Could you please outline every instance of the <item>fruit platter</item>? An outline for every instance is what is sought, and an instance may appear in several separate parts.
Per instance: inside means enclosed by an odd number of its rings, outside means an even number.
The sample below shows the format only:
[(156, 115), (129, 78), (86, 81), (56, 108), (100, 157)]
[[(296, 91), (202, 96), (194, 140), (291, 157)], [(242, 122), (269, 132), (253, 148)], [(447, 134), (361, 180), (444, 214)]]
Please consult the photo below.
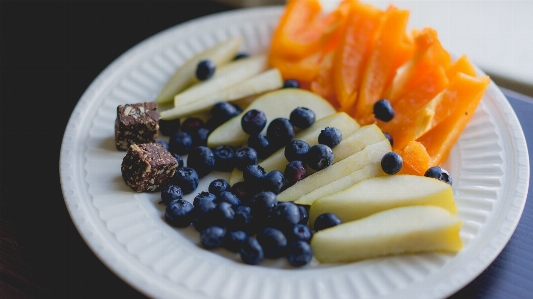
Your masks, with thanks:
[[(331, 298), (335, 297), (436, 298), (449, 296), (470, 282), (494, 260), (514, 232), (525, 202), (529, 169), (523, 133), (511, 107), (497, 87), (461, 53), (448, 53), (438, 41), (437, 33), (429, 27), (406, 31), (409, 12), (392, 6), (384, 11), (352, 0), (343, 1), (335, 10), (326, 14), (312, 1), (295, 0), (282, 7), (241, 10), (202, 18), (169, 29), (150, 38), (123, 54), (99, 75), (79, 100), (65, 132), (61, 153), (61, 182), (67, 207), (78, 230), (95, 254), (117, 275), (150, 298)], [(250, 219), (262, 219), (260, 224), (250, 228)], [(308, 23), (314, 35), (301, 28)], [(355, 36), (356, 44), (343, 36)], [(130, 125), (143, 121), (141, 128)]]

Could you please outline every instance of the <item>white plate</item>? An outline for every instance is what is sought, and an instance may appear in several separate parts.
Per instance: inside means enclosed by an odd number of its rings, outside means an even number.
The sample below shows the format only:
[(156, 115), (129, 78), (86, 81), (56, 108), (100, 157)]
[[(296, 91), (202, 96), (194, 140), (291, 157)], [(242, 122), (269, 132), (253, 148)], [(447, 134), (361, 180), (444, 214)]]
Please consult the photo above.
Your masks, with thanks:
[[(123, 54), (100, 74), (85, 92), (73, 112), (65, 132), (60, 157), (61, 182), (66, 205), (80, 234), (101, 261), (128, 283), (150, 297), (173, 298), (277, 298), (281, 299), (346, 298), (437, 298), (451, 295), (479, 275), (499, 254), (511, 236), (522, 213), (528, 187), (529, 167), (525, 138), (515, 114), (499, 89), (492, 83), (488, 88), (480, 106), (451, 153), (446, 166), (454, 177), (454, 192), (460, 216), (464, 223), (460, 235), (464, 242), (464, 249), (457, 254), (424, 254), (375, 259), (343, 265), (311, 265), (300, 269), (288, 268), (283, 260), (267, 261), (260, 266), (251, 266), (241, 263), (236, 255), (231, 255), (223, 250), (209, 251), (198, 248), (198, 234), (192, 229), (175, 229), (165, 223), (158, 193), (133, 193), (121, 179), (120, 166), (124, 153), (116, 150), (114, 144), (114, 123), (117, 105), (152, 100), (177, 66), (194, 53), (231, 36), (244, 36), (243, 50), (253, 53), (265, 52), (268, 48), (270, 37), (281, 12), (281, 7), (235, 11), (202, 18), (169, 29), (150, 38)], [(229, 175), (216, 173), (203, 180), (198, 190), (205, 190), (212, 177)]]

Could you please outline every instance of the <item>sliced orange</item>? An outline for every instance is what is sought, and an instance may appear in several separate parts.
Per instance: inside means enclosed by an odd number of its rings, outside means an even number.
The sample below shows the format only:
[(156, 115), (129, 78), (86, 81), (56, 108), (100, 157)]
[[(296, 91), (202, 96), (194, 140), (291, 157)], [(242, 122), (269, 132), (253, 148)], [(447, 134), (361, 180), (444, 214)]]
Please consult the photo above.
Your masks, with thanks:
[(355, 103), (363, 72), (376, 40), (376, 34), (382, 21), (384, 13), (380, 10), (371, 5), (354, 2), (350, 4), (350, 10), (348, 16), (348, 21), (341, 35), (342, 36), (335, 54), (334, 61), (333, 72), (336, 96), (342, 110), (351, 110)]
[(423, 175), (430, 166), (430, 157), (427, 152), (423, 144), (417, 141), (411, 141), (408, 145), (398, 152), (402, 156), (403, 162), (403, 166), (400, 172), (402, 174)]
[(387, 83), (391, 73), (395, 72), (394, 65), (396, 54), (402, 43), (408, 20), (409, 15), (409, 11), (405, 10), (400, 10), (392, 6), (386, 11), (382, 25), (378, 34), (378, 39), (366, 65), (361, 84), (353, 115), (361, 125), (374, 123), (373, 110), (374, 103), (381, 99), (387, 88)]

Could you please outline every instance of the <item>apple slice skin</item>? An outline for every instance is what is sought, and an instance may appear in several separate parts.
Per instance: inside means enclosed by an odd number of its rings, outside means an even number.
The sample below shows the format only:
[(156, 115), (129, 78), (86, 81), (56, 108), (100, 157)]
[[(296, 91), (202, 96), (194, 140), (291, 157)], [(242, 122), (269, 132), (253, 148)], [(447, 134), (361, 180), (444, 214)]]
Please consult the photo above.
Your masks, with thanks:
[(174, 98), (174, 96), (190, 85), (195, 81), (195, 73), (198, 62), (202, 60), (209, 59), (213, 60), (217, 66), (228, 62), (232, 60), (238, 52), (239, 48), (243, 41), (242, 37), (235, 37), (217, 44), (199, 53), (186, 61), (183, 65), (179, 67), (162, 89), (155, 101), (156, 103), (161, 104), (171, 102)]
[[(355, 172), (363, 168), (367, 165), (373, 163), (380, 163), (381, 160), (384, 154), (391, 151), (389, 140), (384, 140), (377, 143), (368, 145), (362, 150), (320, 171), (315, 173), (300, 181), (278, 194), (278, 202), (295, 201), (321, 187), (329, 184)], [(311, 204), (311, 202), (305, 204)]]
[(309, 219), (311, 227), (316, 218), (321, 214), (326, 213), (332, 213), (336, 215), (344, 222), (356, 220), (383, 211), (400, 207), (422, 205), (437, 206), (442, 208), (453, 214), (457, 214), (457, 207), (455, 203), (452, 188), (450, 185), (435, 179), (422, 176), (408, 175), (395, 175), (391, 176), (383, 176), (370, 178), (362, 181), (346, 189), (335, 194), (317, 199), (311, 206), (309, 213)]
[[(321, 131), (326, 127), (336, 127), (342, 132), (343, 136), (350, 136), (359, 130), (360, 126), (356, 121), (347, 114), (343, 112), (336, 113), (316, 121), (312, 126), (297, 133), (293, 139), (294, 140), (303, 140), (311, 146), (318, 143), (318, 137)], [(284, 172), (286, 165), (289, 163), (284, 155), (284, 147), (274, 153), (263, 161), (259, 163), (267, 173), (273, 170), (278, 170)], [(230, 179), (230, 184), (232, 185), (237, 182), (243, 181), (242, 171), (235, 168), (232, 173)], [(343, 143), (342, 140), (339, 145), (333, 149), (335, 156), (335, 160), (337, 160), (337, 155), (335, 151), (341, 151)]]
[[(300, 89), (281, 89), (281, 90), (269, 92), (259, 97), (246, 109), (239, 115), (233, 118), (219, 127), (211, 133), (208, 139), (208, 147), (213, 148), (221, 145), (240, 146), (247, 142), (249, 135), (242, 130), (241, 121), (242, 116), (251, 109), (261, 110), (266, 114), (268, 122), (276, 118), (281, 117), (288, 118), (292, 110), (301, 106), (306, 107), (314, 111), (317, 120), (336, 113), (335, 108), (328, 102), (324, 99), (308, 91)], [(263, 131), (267, 130), (267, 125)]]
[(444, 252), (458, 252), (462, 247), (462, 241), (459, 235), (462, 223), (458, 217), (439, 207), (427, 206), (411, 206), (392, 209), (375, 214), (359, 220), (344, 223), (315, 233), (311, 241), (311, 246), (315, 256), (321, 263), (340, 263), (352, 262), (370, 258), (401, 254), (439, 251)]
[(210, 109), (215, 104), (218, 102), (232, 102), (246, 97), (281, 88), (283, 85), (283, 80), (278, 69), (271, 69), (228, 88), (220, 92), (185, 105), (161, 112), (161, 118), (165, 120), (170, 120), (188, 116), (192, 114)]

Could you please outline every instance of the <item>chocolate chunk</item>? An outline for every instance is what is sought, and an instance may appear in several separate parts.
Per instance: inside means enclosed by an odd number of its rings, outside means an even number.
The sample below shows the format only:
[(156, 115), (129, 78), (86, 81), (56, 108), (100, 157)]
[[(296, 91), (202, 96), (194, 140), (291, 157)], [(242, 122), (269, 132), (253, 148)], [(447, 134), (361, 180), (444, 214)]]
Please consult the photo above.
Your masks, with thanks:
[(151, 143), (155, 141), (158, 136), (159, 122), (160, 115), (157, 111), (157, 105), (153, 102), (145, 102), (143, 103), (120, 105), (117, 108), (117, 117), (115, 123), (115, 139), (117, 149), (125, 151), (133, 144)]
[(174, 174), (177, 167), (178, 163), (171, 153), (166, 150), (163, 145), (156, 143), (147, 143), (143, 144), (132, 144), (128, 150), (123, 160), (121, 167), (122, 176), (129, 187), (137, 192), (154, 191), (158, 191), (164, 185), (168, 183), (170, 179)]

